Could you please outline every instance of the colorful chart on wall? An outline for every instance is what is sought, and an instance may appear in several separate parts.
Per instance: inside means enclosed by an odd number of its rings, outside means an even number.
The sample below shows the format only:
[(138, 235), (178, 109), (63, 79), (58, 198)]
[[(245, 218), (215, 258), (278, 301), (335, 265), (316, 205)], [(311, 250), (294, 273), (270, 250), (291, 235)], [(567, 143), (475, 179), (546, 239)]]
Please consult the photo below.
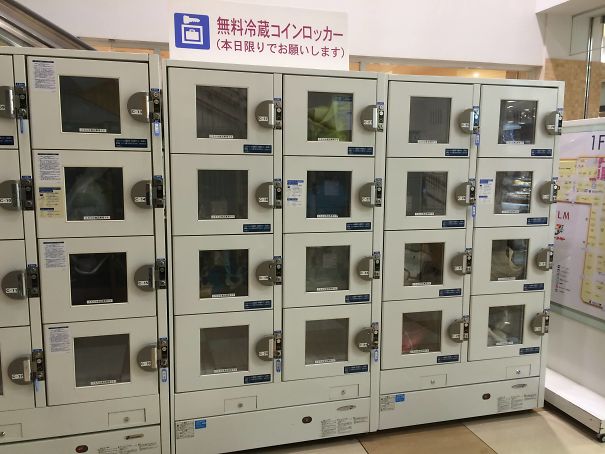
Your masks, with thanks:
[(553, 271), (552, 301), (605, 320), (605, 131), (599, 132), (583, 132), (563, 134), (560, 144), (561, 153), (557, 215), (555, 235), (555, 253)]

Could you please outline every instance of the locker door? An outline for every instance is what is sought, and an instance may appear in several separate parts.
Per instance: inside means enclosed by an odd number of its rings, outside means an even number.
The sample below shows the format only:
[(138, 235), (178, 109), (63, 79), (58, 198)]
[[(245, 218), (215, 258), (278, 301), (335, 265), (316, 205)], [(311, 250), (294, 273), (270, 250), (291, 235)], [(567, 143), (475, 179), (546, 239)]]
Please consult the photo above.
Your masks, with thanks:
[(57, 405), (158, 394), (158, 364), (153, 362), (157, 355), (152, 349), (157, 346), (157, 334), (156, 319), (152, 317), (142, 318), (69, 323), (54, 325), (45, 325), (44, 329), (47, 375), (46, 381), (47, 391), (47, 401), (49, 405)]
[(156, 315), (156, 299), (153, 280), (150, 276), (155, 264), (154, 241), (152, 236), (140, 237), (94, 238), (64, 238), (39, 241), (42, 306), (43, 323), (54, 323), (134, 317), (152, 316)]
[(176, 369), (176, 392), (183, 392), (209, 389), (233, 387), (245, 385), (272, 382), (273, 361), (261, 354), (263, 339), (273, 334), (273, 311), (246, 312), (180, 316), (175, 317)]
[(503, 295), (475, 296), (471, 298), (471, 314), (469, 350), (469, 360), (481, 360), (499, 358), (524, 356), (531, 354), (539, 354), (542, 343), (539, 315), (543, 313), (544, 292), (537, 292), (528, 294)]
[(172, 155), (172, 174), (178, 176), (172, 179), (173, 231), (175, 235), (234, 234), (271, 232), (273, 223), (273, 209), (275, 202), (271, 196), (273, 180), (273, 158), (269, 156), (224, 156)]
[(384, 111), (378, 108), (376, 98), (377, 80), (330, 77), (292, 76), (284, 76), (284, 155), (343, 156), (374, 156), (375, 138), (376, 130), (383, 125)]
[(354, 306), (343, 306), (284, 309), (283, 377), (286, 381), (321, 377), (342, 376), (354, 373), (368, 373), (370, 360), (370, 345), (365, 334), (370, 330), (371, 310), (370, 305), (358, 305)]
[(31, 367), (31, 343), (29, 327), (15, 327), (11, 328), (0, 328), (0, 411), (16, 410), (34, 408), (34, 385), (30, 375)]
[(473, 86), (469, 84), (418, 83), (391, 81), (389, 89), (389, 118), (388, 137), (389, 147), (387, 152), (389, 157), (417, 157), (421, 158), (436, 157), (468, 157), (473, 127), (472, 109), (473, 105)]
[(264, 280), (269, 277), (263, 272), (262, 265), (273, 259), (273, 240), (271, 235), (258, 235), (252, 236), (238, 235), (199, 236), (175, 237), (173, 241), (174, 247), (174, 305), (176, 314), (188, 314), (267, 309), (273, 308), (273, 289), (271, 280)]
[(19, 161), (18, 150), (6, 150), (0, 149), (0, 239), (14, 239), (23, 238), (23, 228), (22, 203), (20, 195), (20, 186), (19, 182), (21, 177), (19, 165)]
[(554, 134), (555, 130), (552, 115), (557, 110), (557, 98), (558, 90), (553, 88), (484, 85), (481, 89), (480, 118), (481, 141), (479, 148), (479, 157), (512, 158), (553, 158)]
[(0, 294), (0, 327), (29, 325), (29, 307), (26, 286), (26, 269), (25, 246), (23, 240), (0, 241), (0, 279), (2, 290)]
[(372, 263), (372, 234), (368, 232), (347, 232), (343, 233), (286, 234), (284, 241), (284, 307), (306, 307), (371, 302), (373, 268)]
[(151, 133), (149, 96), (150, 92), (147, 63), (142, 63), (63, 58), (27, 57), (32, 138), (32, 148), (40, 149), (105, 150), (150, 150)]
[(454, 362), (459, 362), (463, 344), (457, 339), (452, 339), (448, 333), (448, 329), (451, 325), (460, 321), (462, 314), (462, 298), (452, 298), (447, 300), (439, 299), (430, 299), (411, 301), (389, 301), (383, 305), (382, 365), (382, 370), (431, 365)]
[[(13, 72), (13, 57), (9, 55), (0, 55), (0, 150), (7, 149), (15, 149), (18, 147), (17, 130), (17, 121), (15, 117), (16, 112), (15, 107), (15, 86)], [(0, 156), (4, 154), (0, 152)]]
[(216, 71), (192, 69), (168, 68), (168, 78), (170, 118), (170, 139), (171, 153), (236, 154), (273, 154), (273, 127), (280, 127), (281, 119), (281, 110), (278, 99), (274, 101), (273, 90), (273, 74), (265, 74), (246, 72)]

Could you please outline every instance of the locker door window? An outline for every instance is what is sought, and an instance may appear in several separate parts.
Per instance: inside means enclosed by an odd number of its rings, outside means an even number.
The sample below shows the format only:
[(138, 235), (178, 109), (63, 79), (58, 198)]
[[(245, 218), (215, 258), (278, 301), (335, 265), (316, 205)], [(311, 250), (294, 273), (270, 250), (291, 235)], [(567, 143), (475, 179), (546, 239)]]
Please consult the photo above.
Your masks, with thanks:
[(127, 272), (126, 252), (106, 253), (69, 254), (71, 298), (71, 306), (78, 306), (96, 304), (123, 303), (128, 301)]
[(246, 88), (207, 86), (197, 86), (196, 87), (196, 110), (197, 138), (224, 139), (247, 139), (247, 126), (248, 96)]
[(500, 117), (498, 141), (499, 144), (535, 144), (536, 122), (538, 101), (516, 100), (501, 100), (500, 107)]
[(130, 382), (130, 350), (128, 334), (109, 335), (74, 338), (75, 375), (76, 379), (76, 387), (86, 387)]
[(119, 80), (115, 78), (68, 76), (59, 75), (62, 132), (75, 133), (100, 133), (121, 134), (120, 109)]
[(529, 244), (529, 239), (516, 239), (512, 240), (492, 240), (492, 246), (491, 269), (491, 281), (525, 280), (527, 275), (527, 267)]
[(443, 281), (444, 257), (445, 243), (407, 243), (405, 246), (404, 269), (404, 286), (442, 285)]
[(495, 214), (517, 214), (530, 213), (532, 192), (533, 172), (529, 171), (500, 171), (496, 173), (496, 179), (494, 209)]
[(512, 305), (510, 306), (502, 306), (490, 307), (489, 312), (487, 347), (495, 347), (519, 344), (523, 344), (524, 319), (525, 305)]
[(402, 316), (402, 340), (401, 351), (403, 355), (411, 354), (437, 352), (441, 350), (442, 311), (430, 311), (428, 312), (422, 312), (404, 313)]
[(353, 116), (353, 93), (308, 92), (307, 140), (311, 142), (320, 141), (331, 141), (352, 142)]
[(231, 250), (204, 250), (199, 252), (199, 294), (200, 298), (236, 297), (243, 296), (247, 296), (249, 289), (248, 274), (249, 253), (248, 249), (235, 249)]
[(352, 171), (307, 171), (307, 177), (308, 181), (307, 186), (307, 203), (306, 218), (338, 218), (351, 216), (351, 191)]
[(240, 219), (248, 219), (248, 170), (198, 170), (198, 220)]
[(350, 258), (350, 246), (318, 246), (318, 247), (306, 247), (306, 292), (319, 292), (349, 290)]
[(406, 216), (444, 216), (446, 213), (448, 172), (408, 172), (407, 177), (407, 187)]
[(241, 325), (235, 326), (204, 328), (200, 329), (200, 355), (201, 375), (207, 375), (247, 371), (249, 368), (248, 362), (249, 358), (249, 325)]
[(123, 173), (122, 168), (104, 167), (65, 167), (66, 205), (67, 221), (115, 220), (124, 220), (124, 206)]
[(450, 122), (451, 108), (451, 98), (429, 97), (421, 97), (411, 96), (410, 101), (409, 142), (409, 143), (440, 144), (444, 144), (449, 143)]
[(305, 365), (309, 365), (330, 363), (348, 361), (349, 329), (349, 318), (341, 318), (339, 319), (311, 320), (306, 321), (305, 336)]

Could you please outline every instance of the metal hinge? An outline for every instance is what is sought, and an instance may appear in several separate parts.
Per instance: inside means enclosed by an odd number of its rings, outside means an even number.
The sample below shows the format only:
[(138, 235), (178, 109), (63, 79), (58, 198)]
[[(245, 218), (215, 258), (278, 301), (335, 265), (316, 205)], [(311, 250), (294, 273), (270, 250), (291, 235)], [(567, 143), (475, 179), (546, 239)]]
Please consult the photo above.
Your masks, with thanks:
[(361, 124), (363, 128), (369, 131), (380, 132), (384, 131), (384, 122), (385, 118), (384, 103), (377, 103), (379, 104), (367, 106), (362, 112), (361, 115)]
[(169, 366), (169, 347), (167, 338), (159, 338), (156, 344), (148, 345), (142, 348), (137, 355), (137, 363), (142, 370), (150, 372), (158, 370), (158, 368), (165, 368)]
[(19, 385), (29, 385), (36, 382), (45, 380), (45, 360), (43, 350), (37, 349), (32, 351), (31, 356), (24, 356), (14, 359), (8, 366), (8, 375), (12, 383)]
[(476, 179), (469, 179), (469, 182), (463, 183), (456, 187), (455, 192), (455, 198), (458, 203), (462, 205), (474, 205), (476, 201)]
[(546, 308), (543, 312), (539, 313), (532, 319), (530, 324), (532, 332), (537, 335), (542, 336), (548, 333), (549, 331), (550, 310)]
[(540, 196), (540, 200), (544, 203), (549, 204), (553, 204), (557, 202), (558, 192), (560, 188), (555, 177), (552, 180), (548, 181), (541, 185), (539, 194)]
[(366, 280), (380, 279), (381, 275), (381, 256), (380, 252), (374, 252), (372, 256), (363, 258), (359, 262), (357, 266), (357, 271), (358, 275), (361, 279)]
[(464, 316), (460, 319), (458, 319), (451, 323), (448, 328), (448, 335), (451, 340), (457, 343), (461, 343), (468, 340), (469, 338), (470, 320), (470, 316)]
[(360, 202), (363, 206), (370, 207), (382, 207), (383, 191), (383, 183), (381, 178), (376, 178), (373, 182), (364, 184), (359, 191), (359, 198)]
[(278, 130), (282, 129), (283, 108), (281, 99), (276, 99), (272, 100), (267, 100), (260, 103), (255, 110), (255, 116), (257, 123), (261, 126), (266, 128)]
[(264, 208), (282, 209), (283, 192), (282, 181), (281, 179), (276, 179), (271, 182), (262, 183), (256, 190), (255, 195), (258, 205)]
[(479, 134), (479, 107), (474, 107), (469, 109), (464, 110), (458, 117), (458, 125), (460, 129), (464, 132), (468, 134)]
[(465, 252), (455, 255), (452, 260), (451, 265), (452, 271), (457, 274), (463, 276), (471, 273), (472, 269), (472, 248), (466, 248)]
[(265, 261), (258, 265), (255, 272), (257, 280), (261, 285), (268, 286), (281, 285), (283, 280), (283, 263), (281, 257), (277, 256), (270, 260)]
[(152, 181), (152, 201), (154, 208), (165, 208), (165, 200), (164, 181), (163, 177), (159, 175), (154, 175)]
[(256, 353), (258, 358), (264, 361), (271, 361), (283, 358), (282, 357), (282, 331), (276, 331), (270, 336), (266, 336), (262, 338), (257, 342), (256, 347)]

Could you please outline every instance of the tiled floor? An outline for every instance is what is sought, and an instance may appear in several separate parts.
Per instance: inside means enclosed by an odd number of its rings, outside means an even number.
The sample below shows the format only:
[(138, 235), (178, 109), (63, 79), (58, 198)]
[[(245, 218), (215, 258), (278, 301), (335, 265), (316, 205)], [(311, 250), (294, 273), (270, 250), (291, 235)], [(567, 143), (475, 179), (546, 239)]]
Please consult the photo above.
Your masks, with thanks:
[(354, 437), (297, 444), (288, 446), (251, 451), (247, 453), (288, 454), (427, 454), (434, 453), (467, 454), (605, 454), (605, 443), (599, 443), (592, 432), (555, 409), (549, 408), (543, 410), (480, 418), (458, 422), (428, 425), (404, 429), (396, 429)]

